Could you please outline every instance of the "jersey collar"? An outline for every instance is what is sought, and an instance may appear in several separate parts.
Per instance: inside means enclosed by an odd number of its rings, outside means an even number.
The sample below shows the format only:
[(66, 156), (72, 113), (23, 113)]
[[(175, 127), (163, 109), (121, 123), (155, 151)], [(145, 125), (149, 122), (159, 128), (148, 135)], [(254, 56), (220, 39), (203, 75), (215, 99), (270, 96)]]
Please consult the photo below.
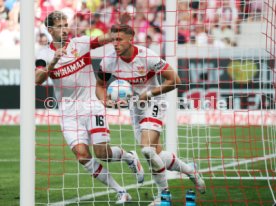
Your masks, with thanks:
[[(53, 42), (51, 42), (49, 46), (51, 47), (49, 48), (55, 51), (58, 49), (54, 46)], [(64, 48), (66, 49), (69, 43), (69, 39), (68, 41), (66, 41)]]
[(138, 53), (138, 49), (135, 45), (134, 47), (134, 51), (131, 57), (132, 58), (128, 58), (120, 57), (124, 62), (128, 63), (132, 62), (135, 57), (136, 57)]

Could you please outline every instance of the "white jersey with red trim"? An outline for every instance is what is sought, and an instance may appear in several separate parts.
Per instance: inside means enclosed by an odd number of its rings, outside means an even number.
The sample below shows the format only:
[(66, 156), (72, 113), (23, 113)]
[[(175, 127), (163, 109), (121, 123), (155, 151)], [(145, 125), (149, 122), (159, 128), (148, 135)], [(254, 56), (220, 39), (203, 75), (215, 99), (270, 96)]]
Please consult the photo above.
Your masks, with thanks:
[[(101, 69), (103, 73), (108, 73), (113, 75), (118, 79), (122, 79), (128, 81), (132, 85), (133, 89), (134, 95), (139, 95), (146, 91), (149, 91), (151, 88), (160, 86), (159, 82), (157, 77), (160, 73), (168, 68), (168, 64), (155, 53), (151, 50), (142, 46), (134, 45), (134, 54), (132, 58), (128, 60), (121, 57), (117, 57), (116, 51), (114, 51), (108, 54), (102, 59), (101, 64)], [(164, 100), (163, 101), (164, 95), (160, 95), (154, 98), (155, 101), (151, 101), (151, 103), (142, 106), (138, 103), (130, 104), (129, 107), (136, 140), (140, 145), (141, 141), (141, 131), (145, 129), (148, 130), (154, 130), (161, 133), (162, 127), (162, 120), (164, 116), (166, 109), (162, 107)]]
[(139, 95), (144, 92), (149, 90), (152, 88), (160, 85), (158, 81), (157, 75), (168, 67), (168, 65), (165, 60), (161, 59), (156, 53), (151, 50), (147, 48), (142, 46), (134, 45), (134, 55), (130, 60), (126, 60), (122, 58), (117, 57), (116, 51), (114, 51), (105, 55), (101, 62), (101, 70), (105, 73), (110, 73), (118, 79), (127, 80), (133, 87), (134, 95)]
[[(89, 114), (91, 111), (91, 104), (97, 100), (98, 100), (95, 93), (96, 85), (96, 80), (94, 72), (91, 63), (90, 50), (99, 46), (97, 39), (91, 40), (91, 38), (87, 36), (82, 36), (84, 37), (72, 38), (66, 46), (66, 54), (61, 57), (55, 66), (55, 69), (49, 72), (49, 77), (53, 79), (55, 95), (59, 104), (59, 108), (61, 109), (63, 114), (68, 115)], [(36, 57), (37, 61), (43, 61), (46, 63), (46, 67), (53, 60), (55, 53), (55, 49), (52, 43), (49, 46), (41, 50)], [(40, 65), (36, 65), (38, 70)]]

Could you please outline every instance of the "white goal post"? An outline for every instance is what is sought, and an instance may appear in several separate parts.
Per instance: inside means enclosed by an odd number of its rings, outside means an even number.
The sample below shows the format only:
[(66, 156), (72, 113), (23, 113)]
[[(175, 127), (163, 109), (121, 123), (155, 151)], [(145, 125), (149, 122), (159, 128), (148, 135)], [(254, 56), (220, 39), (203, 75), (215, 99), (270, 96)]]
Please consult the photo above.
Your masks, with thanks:
[(20, 41), (21, 39), (20, 47), (20, 67), (21, 73), (20, 96), (20, 206), (31, 206), (35, 205), (35, 118), (35, 88), (34, 57), (34, 0), (22, 0), (20, 6)]
[[(177, 43), (176, 38), (177, 40), (177, 27), (175, 26), (177, 23), (176, 6), (177, 2), (175, 1), (171, 1), (167, 0), (166, 3), (166, 21), (164, 26), (166, 39), (165, 42), (165, 55), (167, 63), (174, 69), (177, 71), (177, 65), (178, 67), (177, 61), (178, 61), (176, 53)], [(177, 122), (177, 89), (176, 89), (166, 94), (168, 95), (166, 100), (168, 104), (168, 108), (166, 118), (166, 150), (175, 153), (177, 152), (177, 139), (178, 135)]]

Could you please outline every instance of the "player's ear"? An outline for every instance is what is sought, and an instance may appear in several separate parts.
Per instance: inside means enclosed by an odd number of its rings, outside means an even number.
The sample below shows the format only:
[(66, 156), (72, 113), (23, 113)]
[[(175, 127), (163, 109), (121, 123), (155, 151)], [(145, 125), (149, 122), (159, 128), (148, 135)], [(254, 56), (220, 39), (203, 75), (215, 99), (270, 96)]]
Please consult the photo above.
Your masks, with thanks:
[(53, 29), (49, 27), (47, 28), (49, 29), (47, 29), (50, 34), (52, 35), (52, 33)]
[(133, 41), (133, 37), (130, 37), (129, 40), (130, 43), (134, 42)]

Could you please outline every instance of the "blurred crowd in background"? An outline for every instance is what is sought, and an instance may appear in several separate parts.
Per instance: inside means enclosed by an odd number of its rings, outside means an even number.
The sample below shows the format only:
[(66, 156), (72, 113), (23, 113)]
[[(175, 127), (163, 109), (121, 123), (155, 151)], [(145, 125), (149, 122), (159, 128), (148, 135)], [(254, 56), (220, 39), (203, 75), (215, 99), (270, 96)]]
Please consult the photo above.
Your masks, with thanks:
[[(34, 8), (35, 12), (36, 48), (47, 45), (51, 39), (43, 23), (46, 16), (51, 12), (55, 10), (62, 10), (68, 17), (71, 37), (83, 35), (97, 36), (108, 32), (112, 24), (116, 23), (119, 12), (127, 12), (131, 14), (132, 19), (129, 23), (135, 30), (136, 34), (135, 39), (135, 43), (142, 44), (148, 47), (152, 44), (161, 44), (164, 40), (164, 29), (163, 25), (165, 20), (165, 0), (35, 0)], [(176, 40), (180, 44), (195, 44), (199, 46), (211, 45), (221, 48), (232, 46), (237, 46), (236, 38), (240, 31), (239, 26), (242, 21), (261, 21), (264, 7), (263, 0), (177, 0), (177, 19), (178, 37)], [(20, 44), (19, 24), (20, 22), (20, 0), (0, 0), (0, 46), (12, 46)]]

